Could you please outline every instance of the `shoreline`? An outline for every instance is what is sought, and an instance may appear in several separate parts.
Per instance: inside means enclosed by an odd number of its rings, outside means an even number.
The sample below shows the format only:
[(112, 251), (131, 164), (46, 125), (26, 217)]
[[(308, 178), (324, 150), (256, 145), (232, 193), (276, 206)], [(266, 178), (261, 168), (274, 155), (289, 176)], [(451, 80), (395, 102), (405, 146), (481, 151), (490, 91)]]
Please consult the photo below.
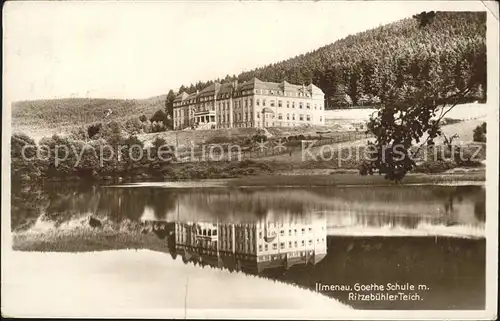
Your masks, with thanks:
[[(12, 232), (12, 250), (20, 252), (59, 252), (63, 253), (98, 252), (124, 250), (147, 250), (164, 253), (171, 254), (175, 251), (173, 242), (168, 240), (168, 236), (164, 238), (157, 237), (153, 232), (144, 234), (138, 231), (96, 230), (86, 227), (81, 227), (71, 230), (53, 230), (46, 232)], [(370, 234), (359, 232), (350, 234), (348, 228), (342, 231), (329, 228), (327, 239), (381, 239), (440, 239), (481, 241), (486, 239), (486, 235), (463, 235), (451, 233), (437, 234), (433, 235), (432, 233), (416, 232), (405, 234), (396, 232), (393, 236), (389, 233), (380, 233)], [(339, 232), (336, 234), (331, 231)]]
[(408, 173), (401, 182), (397, 183), (387, 180), (381, 175), (360, 175), (357, 170), (347, 169), (293, 169), (277, 171), (272, 173), (260, 172), (241, 176), (219, 175), (212, 177), (194, 177), (179, 178), (157, 177), (125, 178), (120, 177), (112, 179), (96, 180), (75, 179), (71, 180), (45, 180), (37, 182), (18, 182), (20, 186), (32, 183), (43, 185), (58, 184), (93, 184), (105, 186), (117, 186), (134, 183), (142, 184), (153, 183), (181, 183), (190, 182), (185, 187), (196, 187), (196, 182), (226, 182), (226, 186), (222, 185), (221, 187), (281, 186), (281, 187), (300, 186), (310, 187), (315, 186), (363, 185), (382, 185), (386, 186), (397, 185), (431, 184), (465, 182), (471, 182), (475, 184), (486, 181), (486, 171), (484, 167), (478, 168), (457, 168), (441, 173)]
[(316, 186), (336, 186), (365, 185), (376, 186), (374, 185), (390, 186), (424, 184), (441, 184), (461, 182), (472, 182), (477, 183), (482, 182), (486, 182), (486, 174), (484, 170), (465, 173), (453, 173), (431, 174), (413, 173), (409, 174), (403, 179), (401, 183), (396, 183), (386, 180), (383, 176), (377, 175), (372, 175), (364, 176), (353, 173), (339, 173), (308, 175), (309, 174), (287, 175), (252, 176), (241, 178), (237, 178), (229, 180), (228, 186), (241, 187), (273, 186), (278, 187), (303, 186), (309, 187)]

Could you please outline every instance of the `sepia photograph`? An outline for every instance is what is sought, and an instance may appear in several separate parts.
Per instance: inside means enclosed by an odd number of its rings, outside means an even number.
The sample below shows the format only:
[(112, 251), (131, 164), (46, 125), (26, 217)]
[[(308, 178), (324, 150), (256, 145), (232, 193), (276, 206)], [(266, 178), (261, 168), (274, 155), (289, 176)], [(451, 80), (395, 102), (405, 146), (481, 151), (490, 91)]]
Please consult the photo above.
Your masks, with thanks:
[(1, 311), (3, 317), (72, 318), (391, 319), (493, 320), (497, 318), (498, 248), (499, 4), (493, 1), (5, 1), (3, 8), (2, 191), (2, 248)]

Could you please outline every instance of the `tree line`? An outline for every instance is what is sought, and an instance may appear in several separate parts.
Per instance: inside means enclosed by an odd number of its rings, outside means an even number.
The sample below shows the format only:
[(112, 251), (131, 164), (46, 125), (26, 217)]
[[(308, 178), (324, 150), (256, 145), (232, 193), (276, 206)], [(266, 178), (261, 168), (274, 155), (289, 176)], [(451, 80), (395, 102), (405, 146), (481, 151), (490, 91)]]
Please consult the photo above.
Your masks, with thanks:
[[(377, 108), (377, 112), (373, 113), (367, 125), (368, 129), (376, 139), (368, 144), (372, 152), (370, 160), (365, 162), (360, 169), (361, 174), (380, 174), (389, 180), (400, 182), (408, 172), (418, 167), (413, 157), (422, 150), (434, 150), (436, 137), (442, 137), (454, 158), (462, 160), (460, 146), (453, 146), (451, 137), (446, 137), (441, 128), (442, 122), (447, 114), (458, 104), (478, 100), (485, 101), (486, 97), (486, 14), (482, 13), (446, 13), (444, 17), (457, 15), (463, 19), (441, 19), (457, 31), (460, 38), (449, 30), (446, 38), (441, 37), (445, 25), (436, 30), (435, 42), (428, 44), (423, 43), (410, 49), (414, 50), (419, 56), (411, 56), (412, 51), (401, 51), (395, 56), (388, 58), (395, 62), (394, 74), (387, 74), (381, 79), (391, 79), (386, 83), (382, 82), (381, 103)], [(421, 29), (431, 29), (436, 27), (440, 14), (431, 12), (414, 16), (418, 22), (417, 27)], [(465, 166), (480, 164), (466, 160), (457, 162)], [(475, 18), (466, 23), (466, 18)], [(435, 34), (425, 34), (431, 37)]]
[[(232, 76), (228, 75), (222, 79), (200, 81), (189, 86), (181, 86), (179, 92), (193, 93), (206, 87), (215, 81), (247, 81), (255, 77), (265, 81), (279, 82), (286, 80), (291, 83), (300, 84), (314, 83), (325, 92), (326, 104), (329, 109), (354, 105), (378, 105), (386, 101), (388, 89), (401, 85), (410, 78), (420, 85), (425, 81), (440, 80), (451, 80), (458, 90), (463, 87), (469, 73), (474, 72), (486, 80), (486, 12), (423, 12), (409, 18), (347, 37), (308, 53)], [(484, 80), (484, 86), (479, 88), (463, 102), (474, 100), (485, 101), (486, 85)], [(172, 103), (176, 93), (172, 89), (167, 96), (166, 107), (170, 115), (172, 111)]]
[(150, 146), (146, 146), (134, 133), (130, 133), (124, 125), (116, 121), (103, 124), (93, 124), (89, 126), (88, 131), (76, 131), (67, 136), (57, 135), (42, 138), (37, 144), (31, 137), (23, 133), (14, 133), (11, 137), (11, 177), (13, 182), (39, 181), (49, 179), (53, 180), (80, 179), (100, 180), (121, 177), (138, 177), (161, 176), (170, 170), (170, 165), (175, 159), (175, 151), (174, 146), (168, 145), (165, 139), (157, 136)]

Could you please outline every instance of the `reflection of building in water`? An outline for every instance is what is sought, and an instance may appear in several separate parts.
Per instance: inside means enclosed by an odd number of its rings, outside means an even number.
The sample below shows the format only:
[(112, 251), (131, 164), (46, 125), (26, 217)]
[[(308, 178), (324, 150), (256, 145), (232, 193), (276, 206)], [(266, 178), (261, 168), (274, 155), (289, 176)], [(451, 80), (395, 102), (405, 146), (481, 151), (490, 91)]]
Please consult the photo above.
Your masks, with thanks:
[(172, 228), (171, 227), (169, 227), (172, 224), (164, 221), (149, 220), (145, 220), (141, 222), (142, 228), (141, 233), (146, 233), (153, 232), (161, 239), (163, 239), (168, 236), (171, 232)]
[(301, 217), (295, 220), (288, 216), (271, 220), (264, 218), (252, 223), (175, 223), (175, 249), (182, 254), (185, 260), (193, 260), (234, 270), (241, 270), (251, 273), (258, 273), (267, 268), (283, 267), (288, 268), (293, 265), (310, 263), (316, 264), (326, 256), (326, 217)]

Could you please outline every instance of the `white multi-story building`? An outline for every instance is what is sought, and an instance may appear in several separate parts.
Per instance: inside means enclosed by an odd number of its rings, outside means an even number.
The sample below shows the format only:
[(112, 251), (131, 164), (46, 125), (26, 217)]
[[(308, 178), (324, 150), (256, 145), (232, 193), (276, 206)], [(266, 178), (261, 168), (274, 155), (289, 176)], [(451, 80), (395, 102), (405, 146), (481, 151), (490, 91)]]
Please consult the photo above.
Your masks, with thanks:
[(254, 78), (249, 81), (241, 83), (236, 81), (225, 83), (213, 83), (200, 91), (189, 95), (185, 92), (181, 93), (175, 98), (173, 106), (174, 129), (183, 129), (189, 127), (194, 127), (210, 129), (216, 128), (251, 127), (282, 127), (312, 125), (324, 125), (324, 94), (321, 89), (314, 85), (294, 85), (284, 81), (280, 83), (266, 82)]
[(281, 266), (287, 268), (293, 265), (309, 263), (316, 264), (324, 258), (327, 252), (326, 231), (326, 217), (310, 219), (289, 220), (284, 218), (271, 221), (264, 219), (250, 223), (216, 223), (210, 222), (188, 223), (175, 222), (175, 247), (177, 251), (202, 260), (213, 262), (221, 267), (233, 265), (234, 269), (258, 273), (265, 269)]

